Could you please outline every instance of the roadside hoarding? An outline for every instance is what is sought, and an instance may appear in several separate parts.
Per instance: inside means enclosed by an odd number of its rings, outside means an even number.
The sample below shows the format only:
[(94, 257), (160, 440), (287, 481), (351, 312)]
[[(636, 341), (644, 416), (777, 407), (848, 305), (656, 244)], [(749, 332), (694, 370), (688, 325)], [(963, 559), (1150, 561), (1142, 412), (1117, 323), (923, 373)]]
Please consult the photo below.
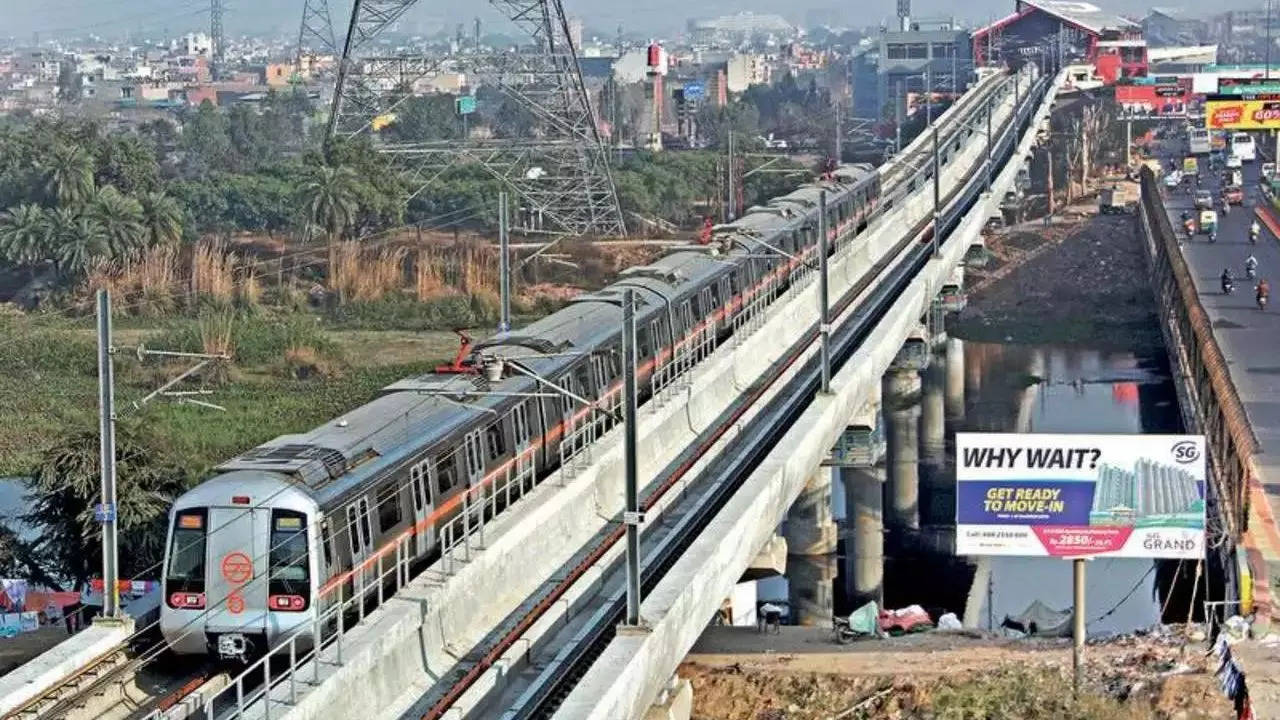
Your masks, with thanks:
[(1248, 130), (1263, 130), (1280, 129), (1280, 94), (1266, 93), (1235, 96), (1213, 95), (1206, 98), (1206, 123), (1210, 129)]
[(1003, 555), (1073, 557), (1101, 556), (1190, 559), (1202, 558), (1205, 551), (1205, 456), (1203, 436), (1177, 435), (1085, 435), (958, 433), (956, 437), (957, 555)]

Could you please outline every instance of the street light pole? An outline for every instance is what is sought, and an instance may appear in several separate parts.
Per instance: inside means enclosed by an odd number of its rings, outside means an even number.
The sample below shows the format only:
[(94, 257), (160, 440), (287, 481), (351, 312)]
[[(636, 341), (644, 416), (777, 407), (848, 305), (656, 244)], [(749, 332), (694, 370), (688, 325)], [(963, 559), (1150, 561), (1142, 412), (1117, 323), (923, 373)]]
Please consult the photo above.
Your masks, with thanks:
[(819, 323), (821, 346), (821, 393), (830, 394), (830, 337), (828, 282), (828, 233), (826, 217), (827, 207), (827, 191), (822, 189), (819, 196), (818, 232), (819, 238), (819, 308), (820, 312)]
[(510, 255), (508, 228), (508, 197), (506, 191), (500, 191), (498, 196), (499, 214), (500, 277), (501, 314), (499, 328), (500, 333), (510, 331), (511, 316)]
[(938, 127), (932, 125), (933, 145), (933, 224), (932, 251), (935, 258), (939, 256), (941, 231), (940, 222), (941, 217), (940, 170), (940, 159), (939, 136)]
[(636, 408), (637, 399), (636, 372), (637, 357), (634, 312), (634, 289), (624, 287), (622, 295), (622, 309), (623, 387), (625, 500), (624, 523), (626, 527), (626, 588), (627, 608), (626, 625), (637, 627), (640, 623), (640, 608), (639, 527), (643, 519), (640, 513), (638, 497), (638, 488)]
[(106, 289), (99, 289), (97, 296), (97, 311), (100, 411), (99, 415), (100, 447), (101, 506), (98, 513), (102, 528), (103, 572), (103, 617), (115, 619), (120, 617), (119, 596), (116, 495), (115, 430), (113, 354), (110, 294)]

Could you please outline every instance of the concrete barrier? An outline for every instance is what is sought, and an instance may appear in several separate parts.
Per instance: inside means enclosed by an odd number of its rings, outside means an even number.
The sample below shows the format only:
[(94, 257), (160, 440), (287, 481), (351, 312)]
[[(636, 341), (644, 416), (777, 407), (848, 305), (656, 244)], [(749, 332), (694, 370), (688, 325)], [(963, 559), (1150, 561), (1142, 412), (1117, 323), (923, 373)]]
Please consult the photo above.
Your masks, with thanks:
[[(448, 577), (435, 565), (344, 636), (340, 665), (332, 648), (326, 650), (318, 667), (308, 662), (299, 669), (295, 686), (286, 681), (275, 687), (269, 712), (272, 718), (346, 718), (406, 708), (445, 677), (458, 671), (460, 659), (540, 591), (541, 586), (560, 577), (576, 553), (596, 534), (619, 519), (623, 501), (621, 435), (614, 430), (592, 445), (593, 461), (571, 478), (557, 473), (485, 528), (485, 547)], [(816, 321), (816, 284), (810, 281), (796, 285), (769, 308), (764, 325), (750, 336), (724, 344), (690, 373), (688, 385), (674, 391), (664, 402), (647, 404), (640, 414), (641, 477), (656, 477), (675, 459), (758, 378), (762, 376)], [(863, 279), (868, 269), (892, 257), (882, 273), (903, 259), (892, 254), (901, 242), (901, 228), (913, 226), (932, 212), (932, 190), (927, 184), (855, 238), (831, 261), (830, 288), (836, 297)], [(947, 187), (973, 174), (985, 152), (985, 141), (970, 139), (942, 173)], [(742, 416), (736, 429), (725, 434), (685, 476), (692, 479), (780, 387), (780, 383)], [(528, 641), (517, 645), (481, 687), (492, 685), (533, 647)], [(540, 622), (552, 625), (569, 616), (575, 606), (570, 597)], [(997, 103), (997, 126), (1013, 111), (1011, 94)], [(244, 715), (255, 718), (267, 714), (259, 700)]]
[(117, 624), (95, 623), (11, 672), (0, 678), (0, 716), (10, 713), (24, 704), (51, 690), (68, 678), (85, 669), (95, 662), (109, 655), (132, 634), (134, 627), (133, 621), (127, 620)]
[[(997, 199), (1012, 186), (1017, 170), (1034, 140), (1037, 123), (1033, 122), (993, 187), (993, 194), (980, 199), (940, 247), (940, 256), (929, 261), (832, 380), (832, 394), (816, 398), (761, 465), (750, 476), (643, 601), (640, 614), (649, 627), (649, 633), (617, 635), (554, 715), (563, 720), (613, 720), (642, 717), (748, 564), (771, 535), (848, 422), (850, 408), (857, 408), (880, 387), (881, 378), (940, 288), (983, 227)], [(1035, 115), (1047, 113), (1055, 95), (1052, 88)], [(859, 308), (854, 304), (837, 321), (842, 323)]]

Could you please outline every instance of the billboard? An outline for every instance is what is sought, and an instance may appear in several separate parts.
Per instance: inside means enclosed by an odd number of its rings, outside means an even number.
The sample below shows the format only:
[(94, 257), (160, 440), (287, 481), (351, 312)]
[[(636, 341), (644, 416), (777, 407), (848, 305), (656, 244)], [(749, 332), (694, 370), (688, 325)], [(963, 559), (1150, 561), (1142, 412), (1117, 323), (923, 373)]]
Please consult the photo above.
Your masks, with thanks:
[(1280, 129), (1280, 94), (1251, 94), (1237, 97), (1214, 95), (1207, 98), (1205, 111), (1207, 127), (1214, 129), (1266, 130)]
[(1120, 557), (1199, 559), (1205, 554), (1205, 448), (1203, 436), (1171, 435), (1104, 435), (956, 433), (957, 554), (1075, 557), (1100, 555)]

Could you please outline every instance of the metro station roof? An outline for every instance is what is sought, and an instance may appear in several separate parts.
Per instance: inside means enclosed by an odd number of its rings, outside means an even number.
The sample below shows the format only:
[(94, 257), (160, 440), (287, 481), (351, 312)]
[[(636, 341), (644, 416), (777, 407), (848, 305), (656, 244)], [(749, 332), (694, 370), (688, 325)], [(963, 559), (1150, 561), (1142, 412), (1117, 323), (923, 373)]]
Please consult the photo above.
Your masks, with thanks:
[(1018, 10), (1028, 7), (1037, 9), (1068, 23), (1095, 34), (1100, 34), (1108, 30), (1134, 30), (1141, 28), (1139, 24), (1120, 15), (1108, 12), (1091, 3), (1073, 0), (1017, 0)]

